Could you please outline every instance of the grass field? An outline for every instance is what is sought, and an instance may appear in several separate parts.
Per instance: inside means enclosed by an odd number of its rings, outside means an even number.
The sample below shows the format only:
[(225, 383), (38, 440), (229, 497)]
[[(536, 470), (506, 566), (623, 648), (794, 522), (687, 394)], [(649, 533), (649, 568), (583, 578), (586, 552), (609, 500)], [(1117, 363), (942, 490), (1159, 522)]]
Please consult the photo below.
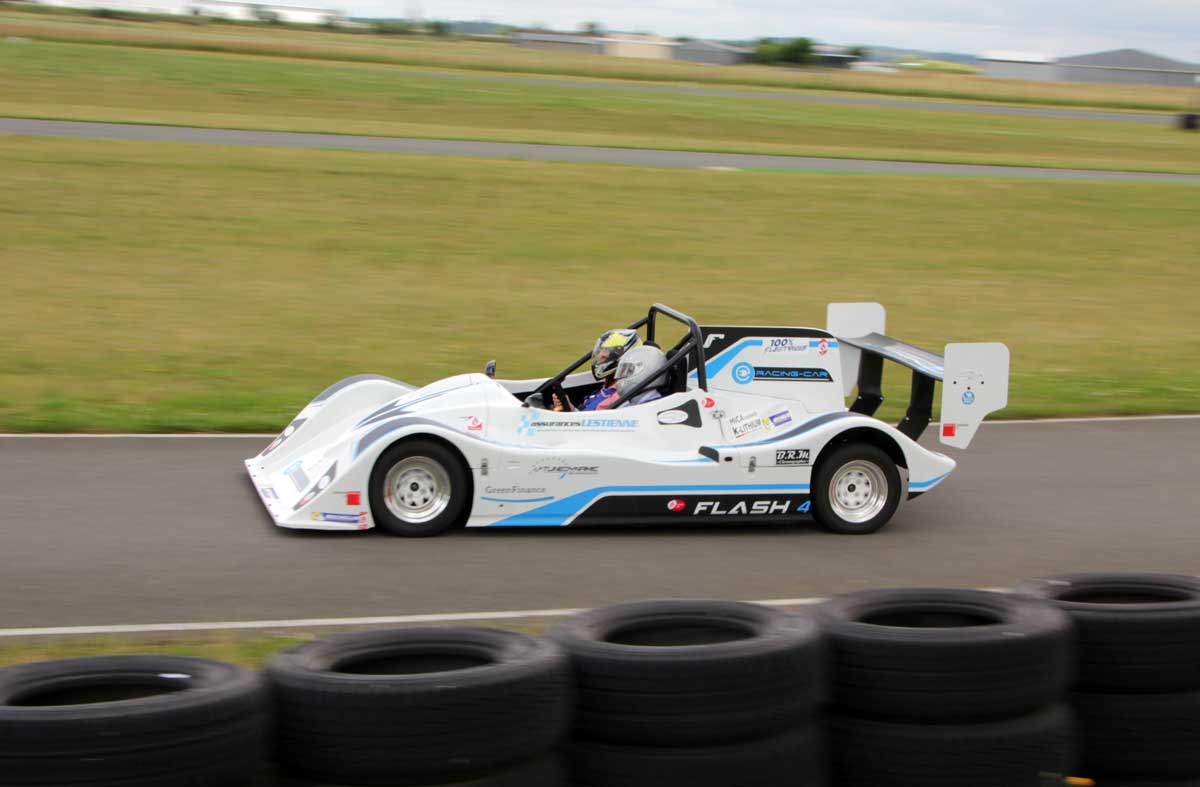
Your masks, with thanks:
[(104, 655), (177, 655), (218, 659), (251, 668), (259, 668), (273, 653), (313, 638), (304, 635), (227, 633), (218, 633), (159, 639), (144, 637), (103, 636), (48, 639), (25, 639), (0, 642), (0, 668), (13, 665), (54, 659)]
[(379, 372), (420, 384), (498, 358), (502, 376), (552, 373), (603, 329), (633, 319), (652, 301), (668, 302), (704, 321), (820, 325), (831, 300), (879, 300), (889, 304), (892, 333), (935, 349), (947, 340), (1004, 340), (1014, 350), (1010, 416), (1195, 411), (1200, 400), (1200, 369), (1185, 360), (1200, 356), (1200, 271), (1195, 264), (1200, 189), (1189, 185), (924, 177), (687, 171), (331, 152), (1, 137), (0, 271), (9, 290), (0, 330), (0, 429), (39, 431), (276, 430), (324, 385), (352, 373)]
[(595, 78), (853, 92), (970, 100), (1176, 111), (1193, 98), (1194, 90), (1135, 85), (1094, 85), (996, 80), (961, 74), (909, 71), (892, 75), (841, 70), (800, 70), (757, 66), (719, 67), (679, 62), (645, 60), (522, 49), (506, 44), (410, 37), (385, 38), (371, 35), (275, 29), (265, 26), (240, 26), (106, 20), (0, 10), (0, 41), (12, 37), (54, 41), (89, 42), (155, 48), (187, 49), (327, 60), (388, 63), (413, 66)]
[(160, 123), (241, 128), (800, 155), (1200, 173), (1200, 139), (1169, 126), (872, 107), (622, 90), (598, 90), (424, 74), (391, 66), (318, 62), (37, 42), (29, 45), (0, 45), (0, 115), (67, 119)]

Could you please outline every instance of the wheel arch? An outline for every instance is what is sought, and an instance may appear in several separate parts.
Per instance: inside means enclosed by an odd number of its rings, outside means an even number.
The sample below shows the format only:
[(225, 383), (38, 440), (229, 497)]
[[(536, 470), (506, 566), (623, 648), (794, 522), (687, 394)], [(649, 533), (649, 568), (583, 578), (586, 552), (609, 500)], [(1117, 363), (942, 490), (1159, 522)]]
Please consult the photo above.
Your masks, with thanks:
[(475, 482), (471, 466), (462, 450), (452, 441), (434, 433), (427, 432), (410, 432), (393, 440), (383, 447), (376, 456), (372, 463), (369, 477), (373, 477), (376, 467), (383, 457), (395, 447), (410, 442), (424, 441), (434, 443), (446, 449), (455, 456), (464, 472), (467, 482), (467, 495), (466, 504), (458, 522), (451, 527), (462, 527), (469, 518), (475, 502)]
[(908, 468), (907, 460), (902, 449), (897, 441), (882, 430), (866, 426), (859, 426), (847, 430), (838, 434), (827, 442), (825, 446), (821, 449), (812, 465), (814, 474), (825, 458), (838, 448), (849, 443), (860, 442), (878, 447), (886, 453), (898, 467)]

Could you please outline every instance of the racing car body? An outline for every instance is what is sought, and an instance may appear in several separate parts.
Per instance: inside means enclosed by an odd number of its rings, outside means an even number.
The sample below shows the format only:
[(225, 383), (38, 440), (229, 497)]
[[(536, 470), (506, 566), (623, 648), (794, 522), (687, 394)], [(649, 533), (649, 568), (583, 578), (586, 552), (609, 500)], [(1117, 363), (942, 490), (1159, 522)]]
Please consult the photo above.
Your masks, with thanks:
[[(639, 405), (629, 401), (640, 389), (597, 412), (556, 412), (542, 406), (552, 392), (576, 398), (597, 385), (589, 372), (578, 373), (588, 354), (551, 378), (505, 381), (483, 373), (462, 374), (417, 387), (379, 375), (361, 375), (340, 381), (317, 396), (246, 468), (271, 517), (281, 527), (350, 530), (379, 526), (401, 535), (432, 535), (460, 522), (473, 527), (787, 521), (812, 517), (837, 532), (868, 533), (886, 524), (900, 504), (944, 482), (956, 461), (916, 442), (932, 418), (934, 383), (943, 382), (941, 442), (965, 449), (985, 415), (1006, 405), (1009, 355), (1003, 344), (950, 344), (942, 357), (884, 335), (885, 310), (878, 304), (831, 304), (825, 328), (700, 325), (684, 314), (658, 304), (632, 326), (656, 344), (676, 325), (683, 334), (667, 351), (659, 398)], [(884, 359), (912, 368), (912, 398), (905, 418), (895, 427), (872, 417), (882, 400), (880, 384)]]

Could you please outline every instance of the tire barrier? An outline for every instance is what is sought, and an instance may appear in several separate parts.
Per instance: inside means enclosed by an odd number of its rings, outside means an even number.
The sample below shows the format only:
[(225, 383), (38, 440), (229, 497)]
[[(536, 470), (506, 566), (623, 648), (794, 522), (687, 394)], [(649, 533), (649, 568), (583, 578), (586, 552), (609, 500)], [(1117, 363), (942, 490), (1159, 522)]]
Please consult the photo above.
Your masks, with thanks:
[(50, 661), (0, 669), (0, 785), (120, 785), (124, 787), (200, 787), (258, 783), (263, 776), (267, 737), (267, 697), (261, 677), (247, 670), (207, 659), (172, 656), (104, 656)]
[(1179, 125), (1181, 129), (1194, 131), (1200, 129), (1200, 114), (1196, 113), (1185, 113), (1179, 116)]
[(573, 615), (542, 639), (487, 628), (424, 628), (344, 634), (307, 643), (275, 655), (262, 676), (222, 662), (175, 656), (116, 656), (58, 660), (0, 669), (0, 787), (103, 785), (110, 787), (393, 785), (397, 787), (877, 787), (1039, 787), (1062, 784), (1066, 773), (1092, 778), (1097, 787), (1200, 787), (1200, 577), (1148, 574), (1078, 574), (1024, 581), (1011, 594), (937, 589), (863, 591), (836, 597), (801, 614), (741, 602), (648, 600)]
[(1047, 600), (1066, 612), (1074, 623), (1079, 649), (1078, 677), (1072, 698), (1081, 728), (1081, 771), (1095, 776), (1102, 787), (1114, 780), (1163, 782), (1169, 780), (1200, 785), (1200, 577), (1154, 574), (1075, 574), (1029, 580), (1018, 585), (1014, 591)]
[(865, 591), (838, 596), (816, 608), (817, 619), (830, 643), (832, 658), (832, 715), (830, 723), (834, 784), (927, 787), (931, 785), (995, 785), (999, 787), (1039, 787), (1044, 773), (1070, 773), (1074, 754), (1074, 731), (1070, 713), (1060, 703), (1065, 699), (1071, 671), (1071, 626), (1068, 616), (1043, 601), (975, 590), (914, 589)]
[(476, 628), (418, 628), (346, 634), (307, 643), (280, 653), (267, 663), (266, 674), (273, 696), (278, 727), (276, 756), (282, 773), (314, 782), (340, 784), (435, 785), (484, 779), (481, 784), (503, 783), (503, 771), (547, 754), (565, 740), (569, 721), (569, 670), (566, 658), (553, 642), (506, 631)]
[(653, 601), (625, 604), (582, 613), (559, 625), (550, 635), (570, 657), (574, 674), (576, 701), (571, 759), (573, 783), (585, 787), (635, 787), (639, 785), (768, 785), (786, 783), (806, 787), (824, 784), (824, 758), (815, 719), (824, 697), (825, 651), (821, 635), (812, 618), (747, 603), (714, 601)]

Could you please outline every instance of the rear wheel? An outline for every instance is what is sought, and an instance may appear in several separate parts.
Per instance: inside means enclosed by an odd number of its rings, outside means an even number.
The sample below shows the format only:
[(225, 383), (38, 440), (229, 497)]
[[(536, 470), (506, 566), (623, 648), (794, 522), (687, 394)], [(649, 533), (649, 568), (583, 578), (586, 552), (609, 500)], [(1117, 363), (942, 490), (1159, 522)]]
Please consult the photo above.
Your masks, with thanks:
[(837, 448), (821, 461), (814, 474), (811, 490), (814, 518), (824, 527), (833, 532), (845, 534), (869, 534), (881, 528), (892, 518), (899, 505), (901, 490), (901, 479), (894, 461), (880, 448), (866, 443), (850, 443)]
[(440, 534), (457, 522), (466, 507), (469, 494), (469, 480), (466, 469), (456, 454), (445, 446), (429, 440), (412, 440), (396, 444), (383, 453), (375, 465), (370, 480), (369, 498), (373, 517), (380, 527), (395, 535), (420, 537)]

